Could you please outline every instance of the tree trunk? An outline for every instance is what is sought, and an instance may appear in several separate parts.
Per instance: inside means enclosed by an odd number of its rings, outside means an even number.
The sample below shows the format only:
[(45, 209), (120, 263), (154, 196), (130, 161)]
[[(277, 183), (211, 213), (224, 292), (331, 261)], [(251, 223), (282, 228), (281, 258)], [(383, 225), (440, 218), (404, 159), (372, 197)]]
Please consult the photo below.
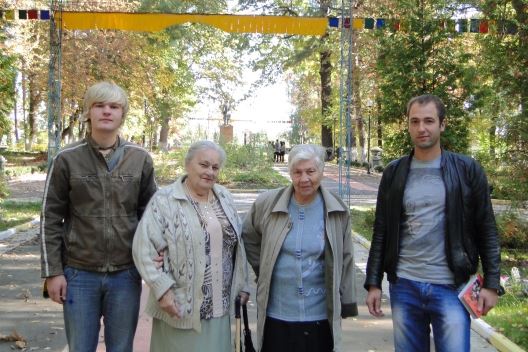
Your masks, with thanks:
[(159, 146), (162, 151), (168, 151), (168, 141), (169, 127), (170, 117), (168, 116), (163, 118), (162, 117), (161, 126), (161, 127), (159, 139)]
[[(356, 56), (352, 58), (351, 66), (352, 74), (352, 102), (353, 114), (356, 118), (356, 129), (361, 155), (356, 149), (356, 154), (361, 162), (365, 161), (366, 154), (365, 143), (365, 125), (363, 117), (362, 105), (362, 101), (360, 93), (361, 73), (358, 65), (361, 60), (359, 56), (359, 51), (354, 46), (352, 51)], [(357, 35), (357, 31), (352, 31), (352, 45), (355, 46)]]
[[(332, 129), (328, 122), (331, 118), (331, 106), (332, 104), (331, 99), (332, 95), (331, 76), (332, 71), (331, 56), (331, 50), (322, 50), (320, 53), (320, 66), (321, 96), (321, 107), (323, 122), (321, 128), (321, 143), (323, 147), (333, 147), (333, 142)], [(321, 40), (321, 44), (323, 47), (327, 36), (326, 34)]]
[(37, 132), (37, 125), (36, 121), (37, 117), (37, 109), (40, 102), (40, 97), (41, 95), (34, 80), (35, 78), (34, 76), (30, 76), (28, 81), (29, 85), (29, 94), (28, 129), (29, 135), (27, 141), (26, 150), (29, 151), (31, 150), (36, 139)]
[[(333, 141), (332, 128), (335, 124), (335, 121), (331, 118), (332, 108), (332, 87), (331, 83), (332, 65), (331, 60), (332, 52), (327, 47), (328, 34), (326, 34), (321, 37), (320, 42), (321, 51), (320, 52), (320, 71), (319, 69), (321, 85), (321, 109), (323, 122), (321, 128), (321, 145), (326, 148), (330, 147), (333, 151), (334, 144)], [(326, 17), (328, 13), (330, 2), (329, 0), (321, 0), (320, 2), (319, 15)]]

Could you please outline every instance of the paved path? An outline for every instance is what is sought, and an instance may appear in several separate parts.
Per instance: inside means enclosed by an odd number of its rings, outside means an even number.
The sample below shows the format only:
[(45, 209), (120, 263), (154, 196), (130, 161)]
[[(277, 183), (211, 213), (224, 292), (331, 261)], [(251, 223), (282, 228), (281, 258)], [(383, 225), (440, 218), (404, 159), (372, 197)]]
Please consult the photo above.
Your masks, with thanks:
[[(344, 351), (392, 351), (392, 328), (390, 307), (388, 298), (384, 297), (383, 308), (386, 317), (379, 319), (370, 316), (364, 303), (366, 292), (362, 287), (368, 251), (359, 241), (355, 238), (354, 251), (357, 274), (359, 314), (357, 317), (346, 319), (342, 322)], [(350, 204), (355, 206), (374, 205), (380, 175), (368, 175), (360, 170), (352, 170), (350, 175), (353, 182), (350, 183)], [(38, 304), (44, 307), (42, 314), (50, 315), (52, 327), (42, 328), (43, 332), (35, 333), (35, 338), (31, 341), (33, 346), (41, 346), (48, 345), (47, 351), (58, 352), (67, 351), (66, 347), (57, 348), (51, 342), (49, 337), (45, 339), (45, 331), (52, 329), (54, 340), (59, 343), (65, 340), (60, 311), (60, 307), (48, 300), (44, 301), (38, 300)], [(151, 319), (143, 313), (141, 313), (133, 351), (139, 352), (148, 351), (150, 337)], [(37, 236), (37, 230), (31, 230), (16, 235), (10, 239), (0, 242), (0, 257), (8, 249), (13, 249), (20, 243)], [(238, 210), (241, 216), (245, 214), (258, 194), (258, 192), (250, 192), (238, 191), (233, 193)], [(338, 180), (340, 180), (339, 171), (335, 165), (328, 165), (325, 171), (327, 176), (323, 181), (324, 185), (339, 192)], [(472, 332), (472, 351), (476, 352), (497, 351), (477, 334)], [(252, 284), (251, 291), (251, 299), (249, 303), (249, 314), (250, 324), (255, 344), (256, 319), (255, 288)], [(13, 319), (19, 319), (15, 327), (21, 327), (25, 324), (36, 323), (44, 325), (42, 321), (38, 323), (33, 317), (25, 317), (26, 310), (18, 311), (14, 308)], [(27, 247), (28, 254), (23, 257), (34, 262), (33, 266), (38, 267), (39, 259), (38, 244)], [(34, 296), (38, 294), (40, 282), (37, 269), (33, 275), (32, 291)], [(0, 352), (13, 350), (8, 345), (0, 343)], [(287, 176), (286, 167), (282, 165), (276, 167), (279, 171)], [(105, 351), (102, 335), (100, 344), (97, 351)], [(144, 288), (142, 299), (143, 304), (148, 292), (148, 288)], [(0, 303), (0, 315), (4, 317), (4, 303)], [(341, 175), (341, 180), (346, 179), (346, 175)], [(38, 348), (33, 350), (38, 351), (43, 349)], [(347, 198), (348, 193), (344, 192)]]

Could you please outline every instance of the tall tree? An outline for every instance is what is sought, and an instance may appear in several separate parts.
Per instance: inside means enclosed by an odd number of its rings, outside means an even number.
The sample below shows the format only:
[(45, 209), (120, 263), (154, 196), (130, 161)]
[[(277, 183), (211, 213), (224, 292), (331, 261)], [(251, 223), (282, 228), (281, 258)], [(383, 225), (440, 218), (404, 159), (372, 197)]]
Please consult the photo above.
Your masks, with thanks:
[(9, 114), (13, 108), (15, 103), (15, 82), (16, 72), (14, 64), (16, 58), (5, 54), (5, 38), (1, 31), (0, 34), (0, 48), (2, 48), (0, 55), (0, 141), (3, 136), (9, 134), (10, 125)]
[(402, 0), (394, 7), (386, 10), (387, 17), (400, 19), (400, 31), (384, 31), (378, 33), (378, 58), (376, 68), (379, 79), (379, 88), (380, 118), (386, 126), (392, 126), (391, 135), (385, 139), (385, 157), (391, 159), (408, 152), (411, 146), (405, 128), (405, 104), (413, 96), (428, 93), (435, 94), (441, 98), (446, 105), (449, 119), (443, 138), (443, 146), (455, 151), (465, 151), (468, 145), (467, 132), (467, 117), (464, 105), (470, 95), (472, 83), (466, 67), (470, 57), (463, 48), (463, 36), (442, 28), (441, 24), (451, 21), (458, 9), (445, 1)]

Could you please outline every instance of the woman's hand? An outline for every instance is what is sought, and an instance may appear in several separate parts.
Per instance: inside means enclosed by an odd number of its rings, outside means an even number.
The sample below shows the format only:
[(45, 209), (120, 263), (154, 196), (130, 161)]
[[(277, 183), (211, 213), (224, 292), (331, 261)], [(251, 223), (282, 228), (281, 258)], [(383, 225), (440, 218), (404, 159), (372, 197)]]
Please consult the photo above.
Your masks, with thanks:
[(163, 251), (157, 254), (159, 255), (153, 258), (153, 260), (154, 264), (157, 270), (158, 269), (163, 269), (164, 262), (163, 264), (164, 257), (164, 253)]
[(171, 316), (171, 317), (179, 319), (181, 318), (181, 314), (179, 306), (176, 303), (174, 293), (169, 289), (158, 301), (161, 309)]
[(245, 305), (248, 302), (249, 298), (249, 293), (248, 293), (244, 291), (240, 291), (239, 295), (240, 297), (240, 301), (241, 305)]

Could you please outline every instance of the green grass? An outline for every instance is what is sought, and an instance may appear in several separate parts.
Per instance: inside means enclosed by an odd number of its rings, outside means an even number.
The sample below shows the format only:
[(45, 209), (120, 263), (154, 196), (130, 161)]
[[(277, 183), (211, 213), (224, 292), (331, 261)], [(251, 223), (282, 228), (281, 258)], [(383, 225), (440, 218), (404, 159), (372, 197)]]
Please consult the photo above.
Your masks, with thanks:
[(41, 202), (22, 202), (4, 201), (0, 201), (0, 231), (3, 231), (21, 224), (23, 224), (32, 220), (39, 215), (41, 208)]
[(355, 206), (351, 208), (352, 230), (358, 233), (365, 238), (370, 241), (372, 240), (372, 233), (374, 218), (374, 207), (363, 207)]
[[(528, 351), (528, 296), (522, 292), (522, 288), (518, 285), (510, 286), (509, 284), (506, 288), (506, 294), (501, 297), (497, 305), (483, 320), (512, 341)], [(351, 207), (352, 229), (370, 241), (372, 238), (372, 227), (374, 219), (374, 207)], [(512, 267), (517, 267), (521, 273), (521, 277), (526, 279), (528, 276), (528, 253), (523, 250), (511, 250), (503, 249), (501, 255), (502, 259), (501, 270), (502, 274), (510, 276)]]
[(507, 290), (507, 293), (500, 298), (497, 306), (489, 312), (487, 316), (482, 319), (495, 328), (495, 329), (526, 350), (528, 350), (528, 300), (526, 296), (522, 296), (521, 290)]

